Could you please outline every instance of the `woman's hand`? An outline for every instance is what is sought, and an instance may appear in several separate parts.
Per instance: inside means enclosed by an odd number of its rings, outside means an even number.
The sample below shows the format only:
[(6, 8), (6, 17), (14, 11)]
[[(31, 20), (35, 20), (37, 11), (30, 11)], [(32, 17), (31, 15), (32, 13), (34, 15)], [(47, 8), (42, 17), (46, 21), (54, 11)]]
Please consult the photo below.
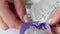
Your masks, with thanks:
[[(26, 18), (27, 16), (26, 16), (26, 9), (25, 9), (25, 4), (24, 3), (23, 0), (14, 0), (14, 7), (12, 5), (8, 3), (8, 0), (0, 0), (0, 28), (1, 28), (5, 30), (9, 28), (16, 28), (16, 29), (19, 29), (23, 23), (23, 22), (28, 21), (28, 18)], [(14, 8), (15, 7), (15, 8)], [(15, 9), (16, 9), (16, 10)], [(25, 17), (25, 18), (24, 18)], [(25, 19), (25, 20), (24, 19)], [(27, 20), (26, 20), (27, 19)]]
[(60, 25), (57, 27), (53, 27), (53, 25), (60, 24), (60, 8), (59, 6), (56, 11), (55, 11), (51, 17), (48, 22), (52, 27), (53, 32), (56, 34), (60, 34), (60, 26), (59, 28)]

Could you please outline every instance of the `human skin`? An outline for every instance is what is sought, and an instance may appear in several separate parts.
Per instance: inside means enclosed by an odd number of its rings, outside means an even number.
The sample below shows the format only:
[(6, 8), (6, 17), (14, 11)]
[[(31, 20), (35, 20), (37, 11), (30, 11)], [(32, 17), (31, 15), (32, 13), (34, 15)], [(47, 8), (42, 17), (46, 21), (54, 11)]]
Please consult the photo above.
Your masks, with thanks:
[[(28, 17), (26, 16), (26, 12), (23, 0), (14, 0), (14, 4), (16, 11), (16, 13), (17, 15), (14, 14), (15, 11), (11, 11), (8, 4), (8, 0), (0, 0), (0, 28), (1, 28), (5, 30), (9, 28), (14, 28), (19, 29), (23, 23), (23, 22), (27, 21), (25, 22), (29, 21)], [(52, 16), (49, 20), (48, 22), (51, 26), (56, 24), (59, 23), (60, 19), (60, 8), (59, 6), (55, 12), (54, 12)], [(60, 33), (59, 29), (60, 31), (60, 27), (54, 27), (51, 29), (55, 31), (54, 32), (59, 34)], [(20, 20), (18, 20), (16, 16), (20, 16), (19, 17)], [(24, 17), (25, 15), (25, 19)]]
[[(0, 27), (1, 29), (6, 30), (10, 28), (16, 28), (16, 29), (20, 29), (21, 26), (23, 24), (23, 22), (27, 21), (28, 19), (27, 15), (26, 15), (26, 9), (25, 9), (25, 5), (24, 3), (23, 0), (14, 0), (14, 6), (16, 10), (16, 12), (15, 11), (13, 7), (12, 10), (10, 9), (12, 6), (9, 6), (9, 4), (8, 4), (8, 0), (2, 0), (0, 1)], [(26, 20), (23, 19), (26, 19)], [(17, 17), (17, 16), (19, 16)], [(19, 17), (19, 19), (18, 18)], [(16, 14), (15, 13), (16, 13)], [(25, 18), (24, 17), (25, 17)], [(27, 18), (26, 17), (27, 17)]]
[(59, 28), (60, 25), (57, 27), (53, 27), (53, 25), (60, 24), (60, 8), (59, 6), (54, 13), (53, 13), (51, 17), (48, 21), (48, 22), (52, 27), (53, 32), (56, 34), (60, 34), (60, 26)]

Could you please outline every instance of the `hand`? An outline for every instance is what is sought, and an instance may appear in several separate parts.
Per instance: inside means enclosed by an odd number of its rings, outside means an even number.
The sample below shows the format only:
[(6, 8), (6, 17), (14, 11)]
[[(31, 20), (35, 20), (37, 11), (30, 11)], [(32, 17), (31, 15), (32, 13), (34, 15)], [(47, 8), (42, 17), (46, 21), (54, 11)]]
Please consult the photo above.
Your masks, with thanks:
[[(16, 29), (19, 29), (23, 23), (24, 21), (28, 21), (28, 19), (26, 15), (26, 10), (25, 10), (25, 6), (23, 0), (14, 0), (14, 7), (11, 4), (8, 3), (8, 0), (2, 0), (0, 1), (0, 28), (4, 29), (5, 30), (9, 28), (16, 28)], [(26, 20), (23, 20), (26, 19)], [(15, 9), (14, 8), (15, 7)], [(15, 9), (16, 9), (16, 10)], [(25, 18), (24, 18), (25, 17)]]
[[(58, 24), (60, 24), (60, 7), (57, 8), (57, 9), (52, 15), (48, 22), (51, 26)], [(56, 34), (60, 34), (60, 27), (52, 27), (53, 32)]]

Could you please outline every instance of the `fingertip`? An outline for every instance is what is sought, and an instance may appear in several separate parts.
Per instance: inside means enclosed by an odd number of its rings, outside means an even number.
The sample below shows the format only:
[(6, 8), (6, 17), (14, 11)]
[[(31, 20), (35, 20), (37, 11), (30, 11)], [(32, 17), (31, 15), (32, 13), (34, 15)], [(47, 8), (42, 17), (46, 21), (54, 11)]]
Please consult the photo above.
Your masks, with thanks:
[(53, 14), (53, 18), (52, 16), (48, 21), (49, 24), (52, 25), (58, 24), (60, 19), (59, 15), (55, 14), (54, 16)]
[(9, 29), (9, 27), (4, 23), (0, 23), (0, 29), (5, 30)]
[(1, 27), (1, 29), (5, 31), (9, 29), (9, 27)]
[(0, 29), (5, 30), (7, 30), (9, 28), (7, 24), (5, 23), (1, 17), (0, 18)]
[(0, 24), (0, 29), (5, 30), (9, 29), (8, 25), (3, 22), (1, 23)]
[(48, 22), (48, 24), (53, 25), (55, 24), (55, 20), (53, 19), (49, 19)]
[(26, 16), (25, 14), (24, 18), (25, 22), (30, 22), (30, 19), (27, 14)]

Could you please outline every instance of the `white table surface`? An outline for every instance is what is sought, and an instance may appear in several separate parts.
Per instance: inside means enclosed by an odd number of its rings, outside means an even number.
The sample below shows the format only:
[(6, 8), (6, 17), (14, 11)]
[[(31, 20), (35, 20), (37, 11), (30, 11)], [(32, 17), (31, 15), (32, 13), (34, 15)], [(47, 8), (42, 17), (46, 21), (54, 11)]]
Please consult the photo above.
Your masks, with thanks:
[(19, 30), (14, 29), (10, 29), (6, 31), (0, 29), (0, 34), (19, 34)]

